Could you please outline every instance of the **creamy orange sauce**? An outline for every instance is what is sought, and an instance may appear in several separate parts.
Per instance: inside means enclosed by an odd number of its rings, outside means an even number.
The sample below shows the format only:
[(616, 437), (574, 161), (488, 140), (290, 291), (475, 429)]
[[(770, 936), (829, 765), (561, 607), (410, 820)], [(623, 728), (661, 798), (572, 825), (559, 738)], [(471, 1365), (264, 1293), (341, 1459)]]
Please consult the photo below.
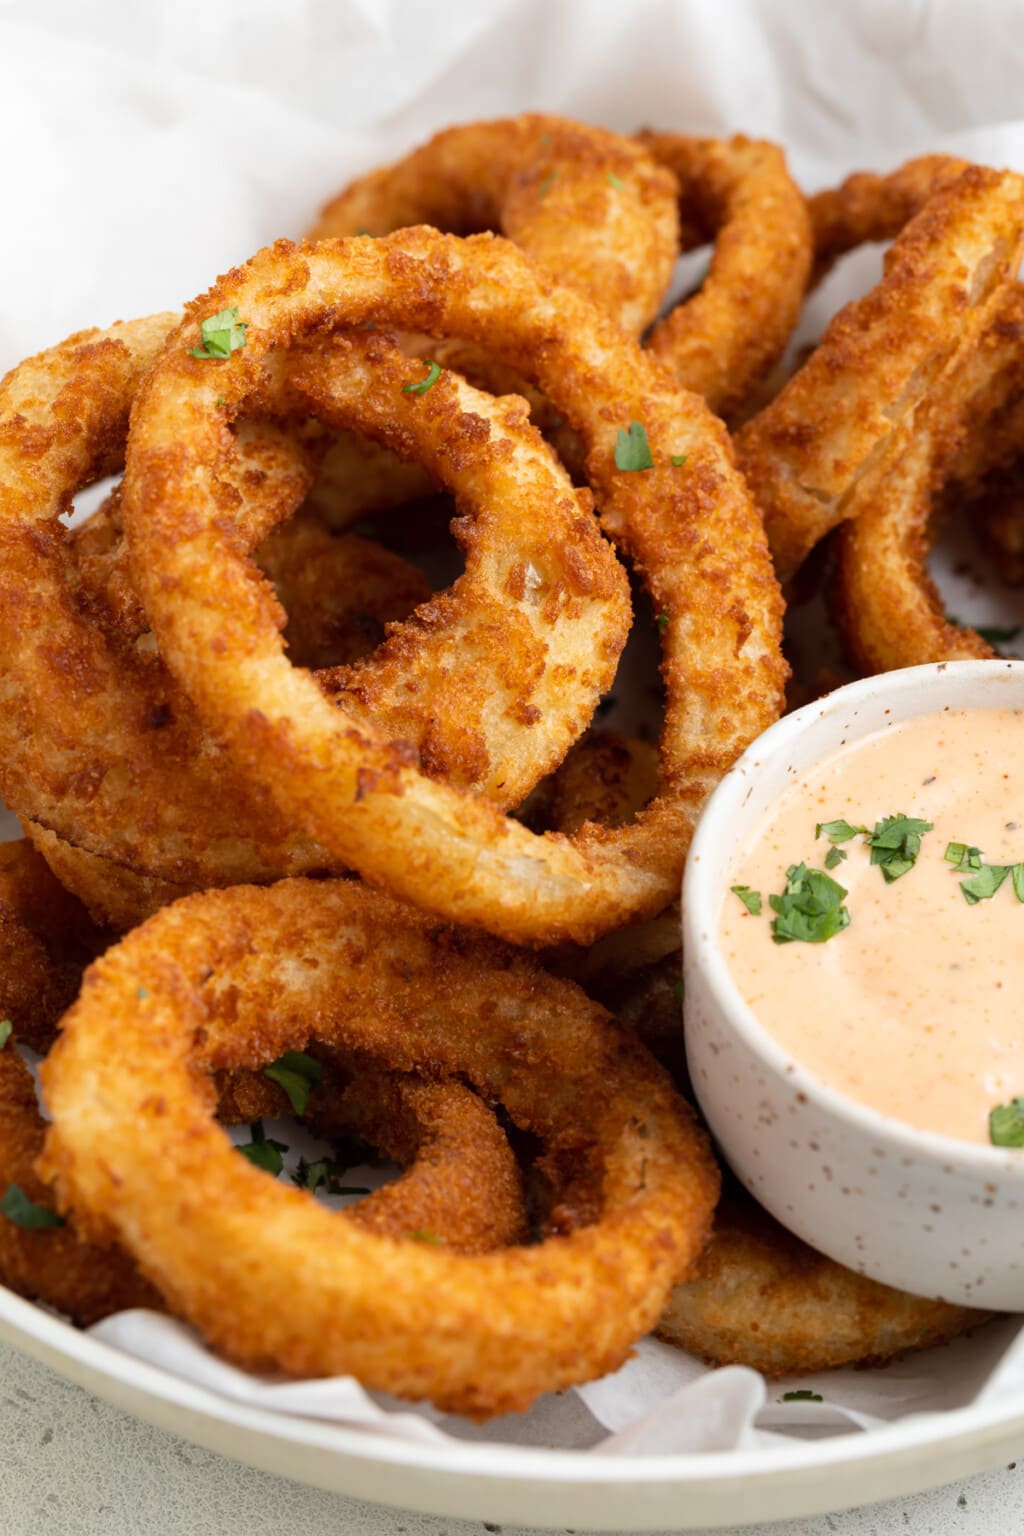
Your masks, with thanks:
[[(753, 917), (727, 888), (721, 918), (721, 945), (738, 987), (762, 1023), (794, 1059), (841, 1093), (916, 1127), (989, 1145), (988, 1114), (993, 1107), (1024, 1093), (1024, 903), (1018, 902), (1009, 876), (992, 898), (969, 906), (959, 887), (966, 877), (943, 858), (949, 842), (974, 844), (989, 865), (1024, 862), (1024, 710), (952, 710), (889, 728), (825, 760), (793, 782), (764, 817), (728, 881), (762, 892), (763, 915)], [(912, 870), (887, 884), (861, 837), (842, 844), (849, 857), (828, 873), (848, 890), (849, 927), (822, 943), (773, 943), (768, 896), (785, 890), (787, 866), (801, 863), (823, 870), (829, 842), (815, 836), (815, 824), (841, 818), (868, 827), (896, 812), (933, 822)]]

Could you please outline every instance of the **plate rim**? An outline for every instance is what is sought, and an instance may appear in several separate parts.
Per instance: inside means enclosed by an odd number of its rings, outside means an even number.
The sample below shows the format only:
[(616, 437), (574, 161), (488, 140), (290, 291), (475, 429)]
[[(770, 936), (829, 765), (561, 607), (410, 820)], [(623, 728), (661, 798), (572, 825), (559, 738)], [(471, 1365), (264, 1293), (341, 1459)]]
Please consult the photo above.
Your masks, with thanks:
[(971, 1403), (955, 1409), (910, 1414), (870, 1433), (854, 1432), (812, 1440), (794, 1440), (792, 1446), (724, 1451), (681, 1452), (628, 1455), (601, 1453), (600, 1448), (568, 1449), (480, 1441), (420, 1442), (397, 1439), (359, 1427), (247, 1403), (190, 1380), (96, 1338), (0, 1285), (0, 1338), (18, 1349), (24, 1339), (42, 1347), (49, 1365), (53, 1356), (64, 1357), (104, 1378), (172, 1406), (299, 1442), (389, 1465), (415, 1467), (452, 1474), (517, 1474), (537, 1480), (608, 1485), (666, 1483), (698, 1484), (724, 1477), (816, 1470), (883, 1458), (924, 1446), (937, 1447), (974, 1432), (1024, 1430), (1024, 1389), (990, 1403)]

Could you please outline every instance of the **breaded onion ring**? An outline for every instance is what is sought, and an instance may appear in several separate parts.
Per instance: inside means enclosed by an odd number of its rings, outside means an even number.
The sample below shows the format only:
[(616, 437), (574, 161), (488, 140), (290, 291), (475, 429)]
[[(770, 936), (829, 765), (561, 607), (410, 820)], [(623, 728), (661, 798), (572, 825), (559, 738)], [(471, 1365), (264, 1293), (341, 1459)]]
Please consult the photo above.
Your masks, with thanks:
[[(259, 789), (247, 787), (197, 722), (190, 700), (174, 684), (128, 603), (110, 628), (97, 621), (96, 604), (72, 576), (73, 543), (58, 520), (75, 490), (118, 465), (134, 388), (169, 326), (166, 316), (77, 337), (21, 365), (0, 390), (0, 482), (5, 487), (0, 545), (0, 786), (8, 803), (31, 823), (86, 854), (99, 856), (135, 875), (185, 889), (338, 866), (324, 850), (296, 834)], [(515, 401), (494, 402), (460, 388), (468, 407), (452, 412), (451, 383), (437, 397), (448, 403), (447, 448), (464, 464), (473, 495), (497, 498), (474, 524), (459, 524), (470, 553), (462, 586), (467, 606), (442, 597), (390, 639), (378, 662), (359, 665), (350, 706), (356, 715), (369, 695), (382, 730), (423, 749), (426, 769), (451, 764), (465, 783), (489, 785), (500, 798), (519, 799), (567, 749), (610, 680), (628, 623), (625, 579), (582, 501)], [(219, 409), (214, 434), (222, 451), (212, 496), (255, 545), (302, 500), (310, 478), (297, 438), (265, 424), (233, 435)], [(385, 423), (404, 442), (434, 411), (400, 389)], [(382, 403), (372, 390), (345, 408), (361, 426)], [(502, 520), (503, 492), (521, 486), (517, 528)], [(461, 654), (474, 670), (468, 684), (457, 690), (451, 675)], [(348, 347), (356, 366), (360, 345), (381, 355), (385, 339), (365, 336)], [(276, 630), (285, 618), (267, 588), (263, 613)], [(494, 630), (499, 610), (507, 630), (500, 646)]]
[(955, 180), (969, 166), (967, 161), (944, 155), (930, 154), (912, 159), (890, 173), (858, 172), (851, 175), (838, 187), (825, 189), (806, 200), (813, 236), (815, 264), (813, 281), (820, 281), (838, 258), (862, 244), (893, 240), (942, 184)]
[(449, 128), (390, 166), (380, 168), (354, 182), (327, 204), (307, 237), (314, 240), (353, 235), (383, 235), (407, 226), (426, 224), (458, 235), (498, 230), (560, 280), (592, 300), (636, 336), (655, 318), (671, 277), (679, 239), (674, 180), (635, 142), (602, 129), (541, 113), (518, 117)]
[(17, 1038), (41, 1053), (50, 1046), (58, 1020), (78, 993), (82, 970), (113, 938), (95, 925), (82, 905), (64, 889), (30, 843), (21, 840), (0, 844), (0, 1020), (11, 1022)]
[(1024, 180), (973, 165), (937, 190), (889, 249), (883, 281), (863, 298), (845, 307), (831, 322), (814, 353), (771, 404), (742, 428), (736, 440), (740, 461), (763, 514), (779, 575), (786, 580), (823, 535), (846, 518), (859, 480), (897, 433), (910, 436), (919, 406), (962, 362), (995, 317), (1024, 250)]
[(841, 530), (836, 582), (837, 609), (852, 657), (866, 673), (925, 663), (994, 656), (994, 649), (976, 630), (949, 622), (939, 593), (926, 571), (933, 503), (944, 483), (953, 476), (969, 482), (982, 474), (989, 454), (993, 464), (1020, 453), (1024, 430), (1024, 293), (1016, 283), (1008, 291), (997, 323), (981, 340), (959, 370), (919, 411), (911, 439), (898, 439), (865, 473), (850, 500), (850, 523)]
[[(137, 398), (125, 482), (125, 522), (143, 597), (163, 654), (212, 728), (248, 773), (348, 866), (429, 909), (527, 943), (581, 942), (663, 908), (676, 892), (694, 821), (708, 793), (744, 747), (779, 714), (785, 670), (780, 651), (781, 602), (756, 511), (733, 465), (726, 432), (697, 397), (679, 393), (664, 372), (581, 297), (534, 271), (514, 247), (492, 236), (459, 239), (415, 228), (392, 236), (299, 247), (279, 241), (198, 301)], [(378, 322), (451, 333), (484, 343), (535, 379), (582, 437), (603, 527), (642, 572), (660, 622), (667, 700), (658, 794), (640, 817), (622, 829), (584, 828), (575, 838), (536, 836), (489, 805), (427, 780), (365, 723), (327, 704), (312, 682), (287, 664), (260, 578), (204, 487), (221, 454), (215, 400), (225, 393), (229, 410), (243, 409), (273, 348), (325, 324)], [(247, 345), (212, 376), (188, 352), (201, 315), (234, 305), (247, 322)], [(299, 361), (292, 383), (322, 417), (335, 408), (330, 379)], [(617, 468), (627, 431), (650, 448), (651, 468)], [(521, 569), (513, 597), (535, 578)], [(435, 467), (457, 484), (455, 466)]]
[[(43, 1070), (45, 1099), (54, 1119), (42, 1165), (67, 1207), (91, 1230), (119, 1236), (172, 1305), (232, 1361), (307, 1375), (352, 1372), (367, 1385), (479, 1418), (526, 1408), (538, 1395), (613, 1370), (656, 1319), (670, 1290), (700, 1252), (717, 1195), (718, 1175), (704, 1134), (653, 1060), (575, 987), (546, 976), (529, 958), (487, 939), (451, 930), (355, 883), (295, 881), (186, 898), (137, 929), (94, 966)], [(236, 1155), (215, 1123), (203, 1070), (254, 1067), (313, 1038), (371, 1051), (397, 1069), (458, 1074), (545, 1144), (543, 1162), (559, 1180), (593, 1193), (594, 1220), (539, 1244), (470, 1258), (426, 1242), (396, 1243), (335, 1219), (301, 1191), (272, 1183)]]
[(854, 1364), (879, 1363), (901, 1353), (946, 1342), (992, 1315), (943, 1302), (915, 1297), (875, 1282), (827, 1259), (790, 1234), (740, 1191), (728, 1190), (716, 1215), (712, 1236), (691, 1277), (675, 1289), (656, 1331), (658, 1336), (714, 1365), (745, 1365), (770, 1377), (797, 1376)]
[[(493, 1113), (472, 1090), (451, 1077), (429, 1082), (411, 1073), (391, 1071), (367, 1054), (313, 1049), (325, 1067), (325, 1076), (312, 1092), (305, 1119), (312, 1133), (322, 1140), (334, 1143), (355, 1134), (404, 1169), (402, 1175), (346, 1209), (343, 1214), (361, 1227), (398, 1240), (426, 1233), (456, 1253), (482, 1253), (527, 1240), (528, 1222), (522, 1176), (506, 1136)], [(288, 1116), (292, 1111), (284, 1090), (260, 1072), (217, 1073), (218, 1119), (225, 1124)]]
[[(362, 1062), (349, 1085), (319, 1097), (319, 1107), (310, 1117), (315, 1133), (331, 1140), (356, 1132), (404, 1167), (402, 1176), (340, 1212), (342, 1219), (395, 1240), (412, 1237), (441, 1242), (453, 1253), (484, 1253), (524, 1240), (527, 1228), (525, 1192), (515, 1158), (493, 1113), (465, 1085), (449, 1080), (431, 1083)], [(115, 1312), (140, 1307), (164, 1311), (164, 1302), (121, 1246), (88, 1241), (75, 1221), (30, 1230), (0, 1213), (0, 1283), (19, 1294), (52, 1307), (85, 1328)], [(53, 1192), (34, 1170), (48, 1127), (39, 1112), (32, 1077), (11, 1044), (0, 1052), (0, 1195), (13, 1186), (35, 1206), (54, 1212)], [(218, 1119), (224, 1126), (291, 1111), (285, 1096), (266, 1077), (238, 1073), (218, 1104)]]
[(637, 140), (679, 179), (684, 250), (713, 241), (710, 269), (699, 292), (676, 307), (654, 327), (646, 344), (673, 372), (681, 385), (702, 395), (717, 414), (730, 418), (783, 354), (798, 317), (810, 274), (813, 248), (806, 201), (788, 171), (784, 152), (774, 144), (738, 136), (725, 141), (645, 130)]

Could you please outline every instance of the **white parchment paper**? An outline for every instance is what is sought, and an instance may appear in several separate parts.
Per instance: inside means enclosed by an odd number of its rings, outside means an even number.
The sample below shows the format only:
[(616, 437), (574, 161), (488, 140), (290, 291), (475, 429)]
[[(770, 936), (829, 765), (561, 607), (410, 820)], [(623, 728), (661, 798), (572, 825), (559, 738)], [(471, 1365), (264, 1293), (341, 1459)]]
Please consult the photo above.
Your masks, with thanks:
[[(323, 201), (357, 172), (396, 156), (449, 123), (534, 109), (558, 111), (629, 132), (642, 124), (702, 133), (745, 131), (782, 141), (803, 184), (812, 190), (860, 167), (888, 168), (914, 153), (941, 148), (1024, 170), (1024, 30), (1016, 0), (852, 0), (840, 6), (810, 0), (633, 0), (627, 5), (589, 0), (223, 0), (0, 1), (0, 124), (4, 237), (0, 242), (0, 370), (77, 329), (178, 306), (270, 239), (302, 233)], [(956, 1343), (872, 1372), (843, 1371), (795, 1382), (768, 1383), (746, 1368), (712, 1371), (665, 1345), (646, 1339), (621, 1372), (483, 1428), (371, 1394), (349, 1379), (306, 1383), (259, 1380), (219, 1362), (179, 1323), (137, 1311), (110, 1319), (94, 1331), (106, 1342), (233, 1398), (295, 1414), (363, 1426), (368, 1434), (419, 1440), (479, 1438), (628, 1455), (784, 1446), (794, 1436), (876, 1432), (891, 1420), (1024, 1394), (1024, 1351), (1018, 1319), (1004, 1319)], [(878, 252), (860, 252), (836, 272), (810, 306), (801, 331), (813, 338), (830, 311), (877, 275)], [(1021, 617), (1015, 596), (990, 596), (947, 564), (940, 576), (959, 615), (1008, 623)], [(821, 1393), (822, 1403), (782, 1401), (796, 1386)]]

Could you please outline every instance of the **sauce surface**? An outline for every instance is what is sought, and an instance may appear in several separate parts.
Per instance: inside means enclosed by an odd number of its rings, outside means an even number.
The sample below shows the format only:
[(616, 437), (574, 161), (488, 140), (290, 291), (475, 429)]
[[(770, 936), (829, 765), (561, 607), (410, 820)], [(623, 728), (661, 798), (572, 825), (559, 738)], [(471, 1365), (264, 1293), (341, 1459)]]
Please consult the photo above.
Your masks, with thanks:
[[(762, 893), (763, 913), (753, 916), (727, 887), (720, 926), (722, 949), (739, 989), (768, 1032), (812, 1074), (850, 1097), (915, 1127), (990, 1145), (988, 1112), (1024, 1092), (1024, 911), (1009, 875), (991, 898), (969, 905), (960, 887), (978, 871), (956, 869), (944, 856), (950, 842), (978, 847), (986, 866), (1024, 862), (1024, 710), (948, 710), (891, 727), (825, 760), (795, 779), (762, 819), (728, 881)], [(888, 884), (860, 835), (839, 845), (848, 856), (828, 873), (845, 888), (850, 925), (822, 943), (773, 941), (768, 896), (784, 892), (788, 865), (823, 868), (831, 843), (815, 836), (815, 824), (841, 819), (873, 830), (878, 820), (899, 813), (932, 822), (912, 869)]]

